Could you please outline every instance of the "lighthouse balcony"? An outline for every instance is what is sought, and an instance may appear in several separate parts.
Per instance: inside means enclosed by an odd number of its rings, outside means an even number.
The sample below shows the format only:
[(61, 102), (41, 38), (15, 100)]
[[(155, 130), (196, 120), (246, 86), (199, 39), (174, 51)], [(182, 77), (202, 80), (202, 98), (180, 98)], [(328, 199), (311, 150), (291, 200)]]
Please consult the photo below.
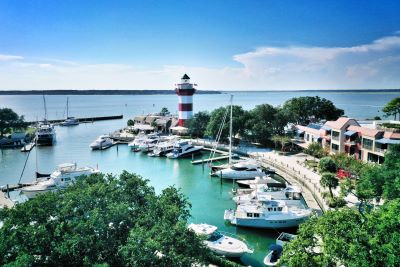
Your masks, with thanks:
[(181, 84), (177, 84), (177, 89), (192, 89), (194, 88), (194, 84), (190, 83), (179, 83)]
[(193, 88), (179, 88), (179, 87), (175, 89), (176, 94), (184, 96), (185, 95), (193, 95), (196, 91), (197, 90), (192, 87)]

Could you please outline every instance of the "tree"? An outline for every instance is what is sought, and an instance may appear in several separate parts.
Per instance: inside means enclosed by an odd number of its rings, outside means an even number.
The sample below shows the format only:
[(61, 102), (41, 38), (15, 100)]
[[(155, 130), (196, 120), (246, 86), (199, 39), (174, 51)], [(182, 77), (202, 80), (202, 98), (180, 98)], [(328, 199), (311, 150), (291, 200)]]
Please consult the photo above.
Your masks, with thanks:
[(321, 173), (327, 172), (334, 173), (337, 171), (337, 167), (335, 161), (330, 157), (325, 157), (320, 160), (318, 166), (320, 174)]
[(322, 157), (326, 155), (326, 153), (321, 144), (316, 142), (313, 142), (308, 145), (307, 149), (304, 150), (305, 153), (317, 158)]
[[(87, 266), (91, 265), (114, 266), (187, 266), (208, 265), (211, 254), (200, 238), (186, 228), (186, 222), (190, 215), (190, 204), (180, 190), (173, 187), (166, 188), (157, 196), (154, 189), (148, 185), (148, 181), (125, 171), (118, 176), (98, 174), (79, 178), (75, 184), (62, 191), (45, 193), (12, 209), (0, 210), (0, 219), (3, 224), (0, 230), (0, 264), (35, 266)], [(157, 256), (157, 252), (162, 253), (163, 257)]]
[(397, 97), (388, 102), (383, 108), (382, 110), (385, 114), (386, 117), (393, 116), (394, 116), (395, 121), (397, 118), (397, 114), (399, 114), (399, 121), (400, 119), (400, 97)]
[(400, 199), (389, 202), (377, 209), (374, 209), (364, 217), (355, 210), (348, 208), (343, 208), (339, 210), (329, 211), (320, 217), (314, 217), (299, 227), (297, 238), (285, 246), (279, 265), (284, 266), (359, 266), (361, 267), (400, 266), (400, 259), (398, 256), (400, 252), (400, 246), (398, 245), (400, 241), (400, 220), (397, 219), (400, 212)]
[[(223, 128), (221, 136), (221, 140), (229, 138), (229, 130), (230, 110), (230, 106), (225, 107), (221, 107), (216, 109), (211, 112), (210, 116), (210, 120), (207, 126), (206, 135), (216, 137), (218, 133), (220, 127), (223, 121), (224, 116), (228, 111), (226, 118)], [(248, 111), (243, 110), (242, 106), (233, 105), (232, 109), (233, 119), (233, 137), (237, 134), (244, 135), (245, 131), (245, 127), (243, 127), (245, 123), (249, 117)]]
[(209, 123), (210, 119), (210, 114), (206, 111), (202, 111), (195, 114), (194, 115), (192, 119), (188, 120), (185, 122), (185, 126), (189, 129), (188, 133), (192, 136), (197, 137), (203, 137), (206, 131), (208, 123)]
[(336, 188), (339, 184), (339, 181), (335, 174), (327, 172), (323, 173), (322, 173), (320, 181), (321, 186), (325, 187), (326, 189), (326, 186), (329, 190), (332, 199), (334, 196), (332, 190), (332, 188)]
[(282, 108), (287, 117), (289, 122), (305, 125), (312, 121), (329, 120), (335, 120), (344, 114), (344, 110), (336, 108), (334, 104), (329, 100), (317, 96), (313, 97), (307, 96), (305, 97), (301, 97), (293, 98), (285, 102)]
[(161, 115), (166, 116), (164, 115), (169, 115), (170, 113), (168, 109), (169, 108), (163, 107), (160, 112)]
[(283, 151), (286, 145), (290, 143), (291, 139), (289, 136), (281, 135), (276, 135), (272, 136), (271, 140), (275, 143), (275, 147), (277, 147), (278, 142), (281, 146), (281, 151)]
[(8, 108), (0, 108), (0, 137), (4, 137), (4, 134), (9, 133), (13, 130), (18, 129), (23, 129), (27, 127), (27, 125), (24, 121), (24, 116), (18, 116), (12, 109)]
[(134, 125), (134, 121), (131, 119), (130, 118), (127, 122), (127, 126), (133, 126)]

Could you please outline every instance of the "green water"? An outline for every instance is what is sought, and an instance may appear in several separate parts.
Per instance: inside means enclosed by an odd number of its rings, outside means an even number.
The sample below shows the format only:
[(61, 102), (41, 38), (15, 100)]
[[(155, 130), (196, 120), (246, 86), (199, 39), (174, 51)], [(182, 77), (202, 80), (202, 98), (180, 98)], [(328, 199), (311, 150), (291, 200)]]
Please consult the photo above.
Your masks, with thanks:
[[(123, 126), (124, 120), (99, 122), (92, 124), (82, 124), (78, 126), (68, 128), (56, 127), (57, 137), (57, 143), (52, 147), (39, 147), (32, 150), (29, 157), (24, 174), (21, 181), (26, 182), (32, 181), (37, 164), (39, 172), (50, 173), (57, 164), (68, 162), (77, 162), (79, 166), (87, 166), (98, 167), (102, 172), (119, 174), (122, 170), (134, 172), (150, 180), (150, 183), (158, 193), (167, 186), (172, 185), (181, 188), (183, 193), (188, 197), (192, 205), (192, 215), (191, 222), (212, 224), (218, 226), (220, 230), (236, 234), (243, 238), (255, 248), (254, 254), (242, 256), (241, 261), (244, 265), (261, 266), (269, 244), (275, 242), (278, 232), (274, 230), (265, 230), (238, 228), (225, 223), (223, 219), (224, 210), (235, 206), (231, 198), (232, 181), (222, 181), (218, 178), (210, 178), (208, 165), (191, 165), (191, 158), (183, 159), (170, 159), (163, 157), (150, 157), (140, 152), (134, 153), (125, 145), (115, 146), (103, 151), (91, 151), (88, 146), (97, 136)], [(21, 152), (17, 149), (0, 150), (0, 185), (17, 183), (19, 179), (27, 154)], [(204, 153), (202, 157), (208, 157)], [(18, 198), (15, 194), (12, 198)]]

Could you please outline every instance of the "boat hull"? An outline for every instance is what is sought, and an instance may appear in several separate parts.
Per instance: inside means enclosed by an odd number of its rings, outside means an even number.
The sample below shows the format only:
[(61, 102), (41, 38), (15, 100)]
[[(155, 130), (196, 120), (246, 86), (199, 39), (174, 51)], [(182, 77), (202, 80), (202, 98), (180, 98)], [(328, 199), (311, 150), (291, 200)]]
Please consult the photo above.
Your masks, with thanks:
[(236, 218), (231, 221), (231, 223), (235, 225), (244, 227), (261, 228), (272, 229), (291, 228), (298, 227), (300, 224), (305, 222), (309, 217), (304, 217), (302, 218), (298, 218), (279, 220), (258, 219), (252, 218), (254, 219), (248, 218), (243, 219), (241, 218)]
[(55, 140), (54, 136), (52, 135), (46, 136), (42, 135), (44, 136), (37, 136), (36, 141), (36, 145), (45, 146), (50, 146), (54, 144)]

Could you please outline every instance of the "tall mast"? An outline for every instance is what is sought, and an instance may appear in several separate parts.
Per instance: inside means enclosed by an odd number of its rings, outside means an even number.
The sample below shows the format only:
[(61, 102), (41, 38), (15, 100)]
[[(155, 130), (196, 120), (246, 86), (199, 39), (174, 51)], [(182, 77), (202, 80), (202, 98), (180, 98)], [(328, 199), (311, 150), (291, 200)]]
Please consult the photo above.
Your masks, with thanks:
[(69, 116), (69, 97), (67, 97), (67, 108), (66, 106), (67, 112), (67, 120)]
[(233, 99), (233, 95), (231, 95), (230, 100), (230, 130), (229, 137), (230, 135), (229, 140), (229, 165), (231, 165), (232, 157), (232, 132), (233, 130), (232, 123), (233, 118), (232, 113), (233, 115), (232, 109), (233, 111), (232, 105)]
[(44, 119), (47, 123), (47, 110), (45, 96), (43, 93), (44, 108), (45, 112), (45, 117)]

